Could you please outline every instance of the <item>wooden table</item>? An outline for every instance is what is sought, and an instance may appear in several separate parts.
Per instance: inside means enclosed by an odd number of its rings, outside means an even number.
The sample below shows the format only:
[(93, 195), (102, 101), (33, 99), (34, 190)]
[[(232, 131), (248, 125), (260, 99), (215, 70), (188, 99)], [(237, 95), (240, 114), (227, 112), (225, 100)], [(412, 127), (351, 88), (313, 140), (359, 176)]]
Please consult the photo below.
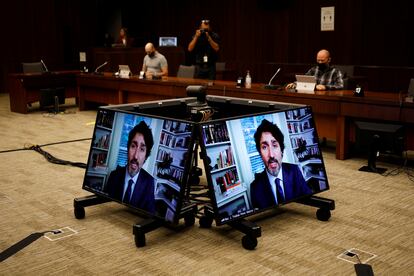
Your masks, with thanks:
[(223, 81), (213, 81), (170, 77), (159, 80), (142, 80), (135, 77), (123, 79), (107, 75), (80, 74), (77, 79), (80, 110), (87, 109), (87, 102), (95, 102), (103, 104), (119, 104), (182, 97), (186, 97), (186, 86), (191, 85), (208, 85), (208, 95), (215, 95), (294, 103), (304, 104), (312, 106), (316, 125), (319, 136), (328, 138), (336, 141), (336, 159), (346, 159), (349, 151), (348, 146), (351, 135), (351, 127), (354, 119), (404, 123), (407, 127), (407, 149), (414, 149), (414, 104), (400, 101), (400, 95), (392, 93), (380, 92), (365, 92), (365, 97), (354, 97), (352, 91), (345, 90), (331, 91), (317, 91), (312, 94), (263, 89), (263, 84), (253, 84), (251, 89), (236, 88), (235, 82)]
[(76, 77), (80, 71), (55, 71), (57, 72), (37, 73), (27, 73), (9, 74), (8, 79), (8, 89), (10, 96), (10, 107), (11, 111), (25, 114), (29, 111), (27, 105), (34, 102), (39, 101), (40, 95), (40, 89), (61, 87), (65, 87), (65, 96), (68, 98), (77, 96), (76, 81)]

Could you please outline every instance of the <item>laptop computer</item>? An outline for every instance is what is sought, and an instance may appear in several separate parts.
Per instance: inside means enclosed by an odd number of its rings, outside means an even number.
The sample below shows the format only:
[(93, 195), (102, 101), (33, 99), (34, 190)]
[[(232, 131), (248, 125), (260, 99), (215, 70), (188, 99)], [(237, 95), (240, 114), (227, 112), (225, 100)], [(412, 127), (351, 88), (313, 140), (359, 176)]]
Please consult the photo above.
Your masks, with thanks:
[(131, 71), (128, 65), (119, 65), (119, 76), (122, 78), (127, 78), (131, 75)]
[(315, 76), (305, 75), (296, 75), (296, 81), (297, 81), (296, 85), (296, 89), (298, 92), (307, 93), (313, 93), (316, 85), (316, 80)]

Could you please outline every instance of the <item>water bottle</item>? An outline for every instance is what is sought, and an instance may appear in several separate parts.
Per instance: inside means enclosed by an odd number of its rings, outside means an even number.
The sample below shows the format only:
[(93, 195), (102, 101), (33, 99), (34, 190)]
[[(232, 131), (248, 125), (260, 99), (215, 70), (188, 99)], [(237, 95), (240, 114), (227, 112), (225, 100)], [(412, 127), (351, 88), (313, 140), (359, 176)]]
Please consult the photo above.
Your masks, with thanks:
[(246, 75), (245, 82), (245, 88), (251, 88), (251, 85), (252, 81), (251, 76), (249, 70), (248, 70)]

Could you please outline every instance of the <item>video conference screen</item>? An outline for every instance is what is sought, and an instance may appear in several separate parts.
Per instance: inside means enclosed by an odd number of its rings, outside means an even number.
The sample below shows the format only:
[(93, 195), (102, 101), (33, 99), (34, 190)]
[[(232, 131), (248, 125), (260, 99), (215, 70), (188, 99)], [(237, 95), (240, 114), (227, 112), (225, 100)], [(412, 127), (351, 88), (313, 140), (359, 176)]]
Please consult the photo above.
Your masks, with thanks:
[(100, 109), (98, 112), (83, 185), (83, 189), (121, 203), (152, 216), (156, 216), (171, 222), (175, 222), (182, 203), (182, 185), (188, 174), (188, 169), (191, 145), (192, 124), (187, 122), (164, 119), (143, 115), (129, 113), (107, 109)]
[(310, 107), (302, 107), (282, 111), (234, 119), (210, 121), (201, 125), (201, 148), (206, 155), (205, 164), (207, 179), (210, 187), (214, 192), (213, 205), (216, 215), (216, 221), (218, 225), (296, 200), (300, 198), (324, 191), (329, 189), (326, 172), (318, 142), (318, 137)]

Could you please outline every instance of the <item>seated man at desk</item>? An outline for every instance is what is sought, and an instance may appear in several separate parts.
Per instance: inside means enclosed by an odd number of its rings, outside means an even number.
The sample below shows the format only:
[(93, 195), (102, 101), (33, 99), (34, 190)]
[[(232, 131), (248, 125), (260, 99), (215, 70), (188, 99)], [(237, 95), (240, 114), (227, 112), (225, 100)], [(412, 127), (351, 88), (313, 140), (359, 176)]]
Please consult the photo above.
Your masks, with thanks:
[(152, 43), (147, 43), (145, 47), (146, 56), (144, 57), (142, 70), (145, 74), (146, 79), (159, 78), (163, 76), (168, 76), (168, 64), (166, 58), (161, 54), (157, 51)]
[[(316, 61), (317, 59), (317, 65), (308, 70), (307, 75), (315, 76), (316, 80), (316, 85), (315, 90), (336, 90), (344, 88), (343, 76), (342, 72), (338, 69), (330, 65), (331, 58), (328, 50), (322, 49), (317, 54)], [(290, 83), (285, 87), (288, 89), (292, 89), (296, 88), (296, 83)]]

